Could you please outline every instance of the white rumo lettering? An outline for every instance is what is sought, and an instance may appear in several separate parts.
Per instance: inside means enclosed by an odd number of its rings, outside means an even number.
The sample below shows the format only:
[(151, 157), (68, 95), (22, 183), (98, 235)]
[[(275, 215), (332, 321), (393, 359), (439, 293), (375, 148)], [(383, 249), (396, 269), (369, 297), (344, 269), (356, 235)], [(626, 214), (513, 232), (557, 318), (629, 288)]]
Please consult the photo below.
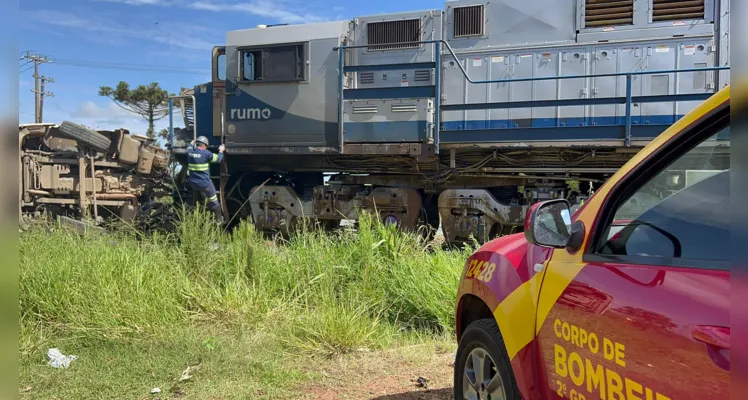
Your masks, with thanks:
[(246, 120), (265, 120), (270, 119), (271, 115), (271, 110), (267, 108), (262, 109), (258, 108), (248, 108), (244, 109), (231, 109), (230, 112), (231, 119)]

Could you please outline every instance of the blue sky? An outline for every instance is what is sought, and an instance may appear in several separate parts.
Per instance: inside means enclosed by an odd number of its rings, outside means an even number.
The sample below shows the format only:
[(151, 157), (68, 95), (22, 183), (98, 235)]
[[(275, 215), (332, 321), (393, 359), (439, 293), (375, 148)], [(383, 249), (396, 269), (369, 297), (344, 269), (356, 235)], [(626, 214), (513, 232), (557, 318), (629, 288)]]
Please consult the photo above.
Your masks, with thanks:
[[(114, 86), (121, 80), (135, 85), (156, 82), (174, 94), (182, 87), (190, 87), (209, 80), (211, 47), (224, 44), (227, 31), (254, 27), (259, 24), (287, 23), (292, 24), (352, 18), (356, 16), (434, 8), (442, 9), (444, 2), (431, 0), (380, 0), (363, 2), (336, 0), (34, 0), (23, 0), (20, 5), (19, 32), (19, 52), (29, 50), (58, 61), (40, 65), (40, 74), (54, 79), (55, 83), (49, 83), (46, 90), (54, 93), (54, 97), (45, 99), (44, 121), (58, 123), (64, 120), (71, 120), (99, 129), (125, 128), (144, 134), (147, 124), (145, 120), (114, 105), (109, 99), (98, 96), (98, 87), (104, 85)], [(19, 123), (31, 123), (34, 119), (33, 70), (29, 64), (19, 67)], [(134, 70), (111, 69), (111, 65), (134, 64), (160, 67)], [(92, 63), (107, 63), (104, 68), (82, 67)], [(157, 129), (168, 126), (168, 117), (157, 123)]]

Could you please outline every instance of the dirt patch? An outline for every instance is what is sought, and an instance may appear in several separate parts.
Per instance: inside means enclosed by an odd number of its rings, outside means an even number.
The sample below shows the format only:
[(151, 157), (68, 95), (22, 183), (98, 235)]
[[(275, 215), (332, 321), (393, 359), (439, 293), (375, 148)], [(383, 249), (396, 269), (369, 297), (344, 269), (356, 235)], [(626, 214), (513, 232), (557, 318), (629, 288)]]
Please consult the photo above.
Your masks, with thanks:
[(453, 376), (454, 348), (446, 349), (442, 346), (420, 345), (378, 352), (358, 353), (326, 361), (322, 367), (314, 369), (323, 377), (317, 382), (301, 387), (299, 391), (302, 399), (309, 400), (446, 400), (453, 398), (452, 382)]

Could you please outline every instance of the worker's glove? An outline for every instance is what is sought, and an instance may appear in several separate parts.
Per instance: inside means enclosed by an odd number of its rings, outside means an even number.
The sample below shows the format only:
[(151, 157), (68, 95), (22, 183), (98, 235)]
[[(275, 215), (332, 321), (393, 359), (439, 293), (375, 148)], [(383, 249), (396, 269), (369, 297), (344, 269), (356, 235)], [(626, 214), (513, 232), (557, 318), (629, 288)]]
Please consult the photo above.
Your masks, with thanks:
[(225, 145), (221, 144), (223, 145), (220, 145), (218, 150), (220, 151), (218, 152), (222, 152), (221, 153), (225, 151)]

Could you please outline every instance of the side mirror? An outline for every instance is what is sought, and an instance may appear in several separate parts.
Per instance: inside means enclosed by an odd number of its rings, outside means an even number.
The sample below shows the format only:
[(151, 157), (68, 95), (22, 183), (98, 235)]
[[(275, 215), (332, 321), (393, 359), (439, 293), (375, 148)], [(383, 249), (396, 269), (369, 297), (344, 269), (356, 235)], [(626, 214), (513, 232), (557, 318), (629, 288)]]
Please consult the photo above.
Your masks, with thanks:
[(537, 246), (555, 248), (566, 248), (570, 251), (574, 251), (578, 250), (582, 243), (584, 235), (584, 226), (580, 223), (571, 224), (571, 216), (570, 205), (568, 201), (564, 199), (556, 199), (535, 204), (529, 211), (526, 217), (524, 230), (525, 236), (527, 241)]

